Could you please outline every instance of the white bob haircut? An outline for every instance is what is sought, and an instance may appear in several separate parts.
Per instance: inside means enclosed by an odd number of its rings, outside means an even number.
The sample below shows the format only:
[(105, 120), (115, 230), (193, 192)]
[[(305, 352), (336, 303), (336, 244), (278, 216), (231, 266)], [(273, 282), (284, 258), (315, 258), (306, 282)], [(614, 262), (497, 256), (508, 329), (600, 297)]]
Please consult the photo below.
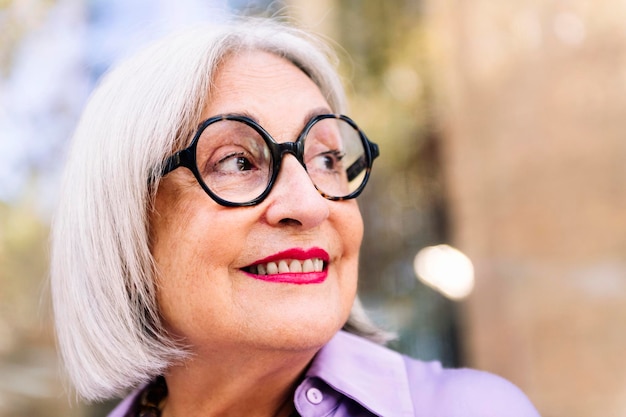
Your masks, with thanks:
[[(189, 353), (185, 346), (170, 337), (162, 326), (155, 294), (155, 265), (150, 251), (148, 213), (153, 202), (164, 160), (174, 152), (187, 146), (200, 120), (201, 113), (212, 92), (212, 79), (217, 67), (231, 54), (244, 50), (261, 50), (283, 57), (302, 69), (318, 86), (335, 113), (343, 113), (345, 109), (345, 94), (334, 66), (338, 60), (327, 45), (310, 34), (279, 22), (266, 19), (241, 19), (224, 25), (198, 28), (166, 38), (121, 64), (104, 76), (88, 102), (74, 135), (68, 159), (57, 213), (53, 223), (51, 271), (51, 288), (59, 350), (70, 378), (78, 394), (88, 400), (97, 400), (120, 396), (161, 374), (172, 364), (184, 360)], [(357, 299), (344, 329), (378, 341), (384, 341), (386, 335), (371, 324)]]

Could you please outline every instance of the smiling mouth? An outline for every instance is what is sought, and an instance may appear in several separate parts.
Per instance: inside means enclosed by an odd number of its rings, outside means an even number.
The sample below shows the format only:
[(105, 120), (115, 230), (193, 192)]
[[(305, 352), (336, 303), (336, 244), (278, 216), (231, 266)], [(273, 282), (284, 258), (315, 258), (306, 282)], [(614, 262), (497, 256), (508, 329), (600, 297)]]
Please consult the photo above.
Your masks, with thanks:
[(259, 280), (276, 283), (307, 284), (323, 283), (328, 276), (329, 259), (329, 255), (325, 250), (315, 247), (310, 249), (292, 248), (272, 255), (263, 259), (258, 260), (251, 265), (241, 269), (250, 277)]
[(305, 259), (307, 260), (288, 259), (275, 262), (274, 261), (253, 265), (247, 268), (244, 268), (244, 271), (257, 275), (264, 276), (268, 275), (287, 274), (318, 273), (323, 272), (325, 268), (325, 262), (320, 258)]

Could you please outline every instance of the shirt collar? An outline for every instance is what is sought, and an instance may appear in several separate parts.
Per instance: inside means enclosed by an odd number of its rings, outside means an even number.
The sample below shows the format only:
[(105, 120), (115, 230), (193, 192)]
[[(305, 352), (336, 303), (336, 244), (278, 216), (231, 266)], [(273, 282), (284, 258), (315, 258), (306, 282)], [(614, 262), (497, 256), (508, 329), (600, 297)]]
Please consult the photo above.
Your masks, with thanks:
[(340, 331), (319, 351), (307, 372), (307, 377), (317, 377), (321, 379), (335, 390), (349, 397), (377, 415), (384, 416), (396, 416), (401, 417), (414, 415), (406, 368), (402, 356), (396, 352), (352, 334)]

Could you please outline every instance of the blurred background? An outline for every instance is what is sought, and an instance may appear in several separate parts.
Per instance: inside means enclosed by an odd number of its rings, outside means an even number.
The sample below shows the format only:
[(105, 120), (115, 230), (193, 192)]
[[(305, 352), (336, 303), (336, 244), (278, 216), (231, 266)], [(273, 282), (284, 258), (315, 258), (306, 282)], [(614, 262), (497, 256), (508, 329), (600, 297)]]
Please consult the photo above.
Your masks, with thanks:
[(91, 88), (109, 66), (151, 40), (191, 23), (220, 21), (231, 13), (284, 16), (335, 41), (350, 99), (352, 116), (382, 149), (372, 180), (360, 202), (366, 225), (359, 290), (366, 308), (378, 324), (399, 333), (393, 348), (425, 360), (440, 360), (447, 366), (472, 366), (502, 375), (524, 389), (544, 417), (626, 416), (626, 115), (626, 2), (622, 0), (534, 0), (528, 1), (376, 0), (260, 1), (193, 0), (0, 0), (0, 417), (104, 416), (115, 402), (87, 406), (68, 393), (55, 352), (47, 284), (48, 230), (56, 200), (60, 173), (70, 135)]

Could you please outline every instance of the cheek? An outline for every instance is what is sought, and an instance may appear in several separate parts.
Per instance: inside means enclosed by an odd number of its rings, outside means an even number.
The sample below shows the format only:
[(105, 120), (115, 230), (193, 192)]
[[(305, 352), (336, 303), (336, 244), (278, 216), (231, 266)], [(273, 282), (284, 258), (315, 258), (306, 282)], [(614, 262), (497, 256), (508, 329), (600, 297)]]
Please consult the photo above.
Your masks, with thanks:
[(358, 255), (362, 241), (364, 232), (364, 226), (362, 217), (358, 206), (355, 200), (349, 200), (347, 205), (338, 215), (337, 228), (343, 242), (345, 254), (348, 257), (358, 257)]
[[(233, 258), (238, 248), (235, 233), (222, 222), (211, 221), (209, 214), (184, 215), (179, 216), (183, 220), (173, 228), (163, 230), (163, 234), (157, 241), (154, 251), (158, 272), (157, 301), (160, 313), (167, 328), (172, 334), (193, 340), (193, 335), (207, 333), (202, 327), (207, 322), (217, 323), (220, 316), (227, 313), (223, 307), (228, 304), (231, 297), (232, 286), (229, 280), (229, 269)], [(225, 238), (233, 235), (233, 239)]]
[(212, 201), (200, 188), (194, 180), (189, 184), (179, 179), (162, 184), (157, 195), (154, 211), (150, 214), (150, 237), (152, 254), (165, 280), (172, 276), (181, 275), (193, 268), (211, 265), (227, 266), (238, 246), (243, 240), (241, 236), (250, 220), (239, 215), (231, 209), (223, 207)]
[(363, 237), (363, 231), (364, 227), (359, 208), (355, 201), (351, 199), (336, 216), (337, 222), (337, 231), (342, 242), (343, 251), (340, 269), (340, 278), (342, 282), (344, 297), (349, 297), (349, 305), (351, 306), (357, 288), (359, 261), (359, 253)]
[[(189, 302), (191, 294), (206, 293), (209, 280), (219, 275), (220, 271), (228, 267), (230, 255), (234, 249), (234, 239), (230, 241), (231, 245), (224, 244), (225, 237), (233, 235), (233, 227), (222, 219), (227, 217), (202, 193), (196, 193), (189, 189), (184, 192), (176, 192), (169, 190), (168, 184), (164, 184), (157, 195), (154, 211), (150, 215), (150, 232), (151, 250), (156, 266), (157, 301), (163, 318), (170, 325), (177, 327), (181, 318), (191, 315)], [(224, 229), (230, 230), (226, 234)]]

